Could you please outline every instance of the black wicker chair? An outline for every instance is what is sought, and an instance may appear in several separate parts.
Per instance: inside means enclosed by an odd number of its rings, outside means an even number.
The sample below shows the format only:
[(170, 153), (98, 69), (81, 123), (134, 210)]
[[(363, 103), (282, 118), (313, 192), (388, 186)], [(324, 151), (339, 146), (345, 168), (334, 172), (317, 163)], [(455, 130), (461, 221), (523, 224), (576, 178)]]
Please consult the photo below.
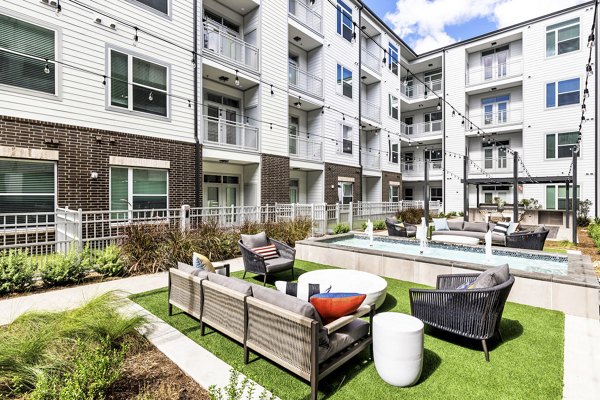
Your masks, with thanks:
[(475, 280), (479, 274), (455, 274), (451, 275), (438, 275), (436, 289), (409, 289), (412, 315), (433, 327), (472, 339), (481, 340), (486, 360), (489, 361), (489, 354), (486, 341), (491, 338), (497, 333), (501, 341), (500, 326), (501, 318), (506, 300), (514, 283), (514, 276), (510, 275), (509, 280), (502, 284), (487, 289), (471, 289), (457, 290), (456, 288), (462, 284)]
[(417, 229), (415, 225), (404, 223), (404, 227), (400, 226), (398, 221), (394, 218), (386, 218), (385, 222), (388, 232), (388, 236), (409, 237), (415, 237)]
[(549, 232), (548, 228), (544, 228), (538, 232), (516, 232), (510, 235), (506, 235), (506, 247), (517, 248), (535, 250), (543, 250), (544, 244)]
[(293, 271), (296, 250), (288, 245), (273, 239), (267, 238), (268, 245), (275, 245), (278, 253), (279, 257), (271, 259), (265, 260), (263, 256), (255, 252), (249, 247), (244, 244), (242, 240), (239, 240), (239, 246), (242, 254), (244, 266), (244, 272), (243, 278), (244, 280), (247, 272), (258, 274), (263, 276), (263, 284), (266, 285), (267, 275), (270, 274), (280, 272), (287, 270), (291, 270), (292, 274), (292, 281), (294, 278), (294, 269)]

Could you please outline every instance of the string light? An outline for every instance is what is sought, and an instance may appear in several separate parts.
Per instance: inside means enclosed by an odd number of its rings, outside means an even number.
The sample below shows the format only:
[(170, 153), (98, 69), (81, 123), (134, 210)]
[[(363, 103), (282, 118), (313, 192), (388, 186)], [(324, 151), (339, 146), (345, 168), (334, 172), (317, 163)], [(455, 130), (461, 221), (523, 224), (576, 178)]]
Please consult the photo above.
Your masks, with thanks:
[(273, 95), (274, 95), (273, 85), (271, 83), (270, 88), (270, 94)]
[(47, 57), (45, 60), (44, 72), (45, 74), (49, 74), (50, 72), (49, 63)]
[(102, 83), (105, 87), (106, 85), (106, 75), (103, 76), (103, 81)]
[(439, 111), (440, 111), (442, 107), (441, 104), (441, 100), (438, 100), (437, 109)]
[(235, 73), (235, 80), (234, 82), (236, 86), (239, 86), (240, 85), (240, 81), (238, 75), (238, 71), (236, 68)]
[(134, 37), (133, 45), (136, 46), (139, 40), (138, 31), (139, 29), (136, 27), (134, 27), (135, 32)]
[(154, 97), (153, 99), (153, 94), (152, 90), (149, 94), (148, 99), (149, 101), (153, 101)]

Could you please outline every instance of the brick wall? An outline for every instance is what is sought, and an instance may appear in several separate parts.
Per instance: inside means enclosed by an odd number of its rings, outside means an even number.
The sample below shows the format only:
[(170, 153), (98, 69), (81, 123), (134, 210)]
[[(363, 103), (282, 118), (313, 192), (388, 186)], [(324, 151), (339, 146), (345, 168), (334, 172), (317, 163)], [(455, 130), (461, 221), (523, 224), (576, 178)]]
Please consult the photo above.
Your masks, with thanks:
[(261, 205), (280, 203), (289, 203), (289, 190), (290, 176), (289, 171), (290, 165), (288, 157), (279, 156), (268, 154), (261, 154)]
[[(109, 210), (109, 156), (116, 156), (163, 160), (170, 161), (169, 180), (169, 207), (176, 208), (183, 204), (194, 205), (195, 191), (194, 186), (195, 144), (82, 127), (0, 116), (0, 145), (59, 151), (58, 172), (58, 205), (62, 207), (67, 206), (73, 209), (94, 210)], [(89, 176), (93, 171), (98, 173), (98, 180), (91, 180)], [(59, 144), (44, 144), (47, 139), (57, 140)]]
[(354, 202), (360, 201), (362, 197), (361, 196), (362, 191), (361, 182), (361, 169), (357, 167), (328, 163), (325, 163), (325, 183), (324, 194), (325, 202), (329, 204), (334, 204), (339, 202), (338, 195), (338, 190), (337, 186), (339, 177), (354, 178), (353, 191), (353, 196)]
[(399, 199), (402, 199), (403, 194), (402, 189), (402, 176), (400, 173), (384, 172), (382, 174), (382, 201), (389, 202), (389, 191), (390, 181), (400, 182), (399, 191)]

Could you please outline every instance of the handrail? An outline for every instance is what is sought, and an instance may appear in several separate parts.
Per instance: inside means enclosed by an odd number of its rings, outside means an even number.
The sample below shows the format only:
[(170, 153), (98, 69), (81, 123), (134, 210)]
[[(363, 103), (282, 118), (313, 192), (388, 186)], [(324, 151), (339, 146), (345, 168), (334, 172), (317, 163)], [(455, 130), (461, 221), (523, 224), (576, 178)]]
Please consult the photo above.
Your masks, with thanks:
[(408, 125), (401, 121), (401, 131), (403, 135), (411, 137), (423, 137), (434, 136), (438, 135), (442, 132), (443, 128), (443, 120), (435, 120), (437, 121), (424, 122), (416, 123)]
[[(485, 112), (483, 111), (468, 115), (472, 121), (479, 121), (478, 123), (481, 127), (485, 127), (503, 125), (522, 123), (523, 121), (523, 116), (522, 109), (508, 108), (509, 109), (492, 112)], [(469, 130), (471, 127), (465, 124), (465, 129)]]
[(322, 78), (318, 76), (303, 70), (291, 63), (288, 63), (288, 79), (289, 85), (293, 88), (316, 96), (321, 98), (323, 95), (323, 82)]
[(215, 144), (223, 146), (241, 148), (251, 150), (258, 150), (258, 128), (254, 126), (233, 121), (229, 121), (219, 118), (203, 115), (204, 125), (204, 142), (207, 144)]
[(442, 83), (442, 79), (431, 81), (426, 87), (424, 84), (415, 82), (411, 85), (401, 85), (401, 94), (406, 98), (411, 100), (415, 99), (426, 98), (425, 93), (429, 96), (434, 95), (430, 92), (438, 93), (437, 92), (441, 91)]
[(363, 99), (361, 102), (361, 112), (363, 116), (377, 122), (381, 122), (381, 107), (376, 104)]
[(471, 67), (466, 70), (466, 80), (467, 86), (489, 82), (492, 82), (518, 76), (523, 74), (523, 62), (522, 58), (509, 58), (503, 63), (498, 64), (497, 60), (493, 65), (488, 67), (484, 66)]
[[(306, 4), (299, 0), (289, 0), (289, 7), (288, 11), (290, 15), (294, 16), (298, 21), (320, 33), (322, 32), (322, 16), (313, 9), (309, 8)], [(300, 12), (300, 8), (304, 12), (302, 13)]]
[(240, 39), (220, 29), (215, 25), (208, 23), (204, 23), (204, 34), (203, 47), (205, 50), (212, 51), (219, 56), (237, 62), (254, 70), (258, 70), (258, 55), (259, 49), (255, 46)]
[(321, 161), (323, 157), (322, 150), (322, 142), (318, 140), (314, 140), (300, 136), (294, 135), (289, 135), (288, 140), (289, 149), (289, 153), (290, 157), (295, 158), (312, 160)]
[(366, 47), (362, 47), (361, 50), (363, 54), (362, 55), (361, 59), (362, 63), (374, 71), (378, 73), (380, 73), (381, 69), (381, 58), (371, 53)]

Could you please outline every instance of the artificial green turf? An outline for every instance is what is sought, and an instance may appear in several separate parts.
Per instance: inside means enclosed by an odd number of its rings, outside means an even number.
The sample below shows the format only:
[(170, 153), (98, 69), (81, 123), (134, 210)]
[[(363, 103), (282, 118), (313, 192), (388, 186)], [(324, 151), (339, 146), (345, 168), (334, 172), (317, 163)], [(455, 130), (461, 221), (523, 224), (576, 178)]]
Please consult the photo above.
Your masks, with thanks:
[[(490, 342), (490, 363), (486, 362), (479, 341), (472, 341), (427, 328), (424, 341), (425, 349), (423, 371), (420, 381), (414, 386), (409, 388), (399, 388), (388, 385), (380, 379), (366, 350), (320, 383), (320, 398), (338, 399), (562, 399), (564, 323), (564, 315), (559, 312), (511, 303), (505, 306), (501, 328), (504, 342)], [(243, 346), (214, 331), (201, 338), (198, 321), (180, 312), (169, 317), (167, 311), (167, 289), (161, 289), (133, 296), (135, 301), (194, 340), (233, 367), (283, 399), (309, 399), (310, 387), (307, 383), (274, 364), (256, 355), (252, 355), (250, 364), (243, 365)], [(422, 285), (386, 278), (388, 285), (388, 295), (385, 302), (378, 312), (387, 311), (410, 313), (408, 289)], [(332, 267), (296, 260), (295, 268), (298, 274), (316, 269)], [(277, 279), (287, 279), (289, 275), (282, 273)]]

